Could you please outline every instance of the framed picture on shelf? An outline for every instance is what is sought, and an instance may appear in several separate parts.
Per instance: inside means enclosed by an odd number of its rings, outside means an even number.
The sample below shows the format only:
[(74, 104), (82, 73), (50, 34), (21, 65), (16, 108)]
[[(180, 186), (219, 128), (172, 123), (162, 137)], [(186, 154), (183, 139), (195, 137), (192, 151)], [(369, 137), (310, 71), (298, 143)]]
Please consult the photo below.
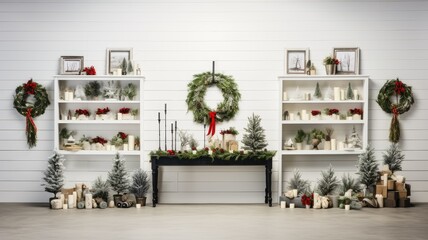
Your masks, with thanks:
[(286, 74), (305, 74), (306, 72), (306, 63), (308, 62), (309, 58), (309, 49), (286, 49), (286, 67), (285, 65), (286, 70)]
[(338, 59), (339, 63), (337, 66), (336, 70), (336, 74), (343, 74), (358, 75), (359, 73), (359, 53), (360, 49), (358, 48), (334, 48), (333, 50), (333, 54), (334, 58)]
[(82, 56), (61, 56), (60, 59), (60, 74), (63, 75), (79, 75), (83, 69), (84, 65), (84, 57)]
[(125, 64), (128, 64), (133, 58), (133, 49), (131, 48), (126, 49), (122, 48), (124, 49), (107, 49), (107, 65), (106, 67), (107, 75), (112, 74), (119, 69), (121, 69), (121, 66), (125, 60)]

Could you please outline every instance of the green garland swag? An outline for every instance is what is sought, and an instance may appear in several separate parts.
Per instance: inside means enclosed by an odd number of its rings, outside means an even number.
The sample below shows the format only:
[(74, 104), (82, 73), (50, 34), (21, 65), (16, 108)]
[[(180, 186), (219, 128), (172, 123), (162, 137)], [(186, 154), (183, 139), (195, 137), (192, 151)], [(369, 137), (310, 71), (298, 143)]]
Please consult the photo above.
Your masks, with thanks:
[[(188, 93), (186, 101), (188, 107), (188, 111), (193, 111), (193, 118), (195, 122), (206, 124), (207, 123), (213, 124), (213, 120), (220, 122), (227, 121), (233, 118), (239, 109), (238, 103), (241, 97), (237, 85), (232, 77), (224, 75), (216, 72), (214, 80), (210, 72), (205, 72), (203, 73), (194, 75), (194, 78), (192, 82), (188, 84)], [(221, 91), (224, 98), (224, 101), (218, 104), (216, 110), (211, 110), (204, 101), (204, 97), (209, 86), (217, 86)], [(215, 124), (214, 126), (214, 133), (215, 131)]]
[(197, 159), (203, 157), (208, 157), (212, 159), (212, 162), (215, 162), (216, 159), (220, 159), (230, 161), (244, 161), (248, 159), (257, 159), (266, 160), (271, 158), (275, 156), (276, 151), (269, 151), (267, 150), (254, 152), (250, 151), (248, 153), (244, 153), (244, 151), (236, 151), (230, 152), (223, 149), (211, 149), (213, 154), (209, 154), (209, 148), (205, 148), (203, 149), (197, 150), (196, 154), (192, 153), (192, 151), (178, 151), (178, 152), (171, 150), (166, 151), (160, 150), (150, 152), (149, 156), (159, 156), (157, 157), (166, 156), (175, 156), (181, 159), (185, 159), (190, 160)]
[[(389, 138), (390, 141), (396, 143), (399, 141), (400, 135), (400, 129), (399, 124), (398, 115), (409, 111), (411, 107), (414, 103), (412, 88), (403, 83), (398, 79), (388, 80), (385, 84), (380, 90), (378, 95), (377, 102), (384, 112), (388, 113), (392, 113), (393, 115), (391, 122)], [(396, 102), (394, 103), (389, 99), (395, 95)]]
[[(14, 102), (14, 108), (22, 115), (26, 117), (26, 129), (27, 143), (30, 148), (36, 146), (37, 138), (37, 128), (34, 122), (33, 118), (37, 117), (43, 114), (47, 108), (50, 104), (49, 98), (46, 90), (43, 86), (37, 83), (31, 79), (27, 82), (17, 87), (15, 91)], [(28, 101), (30, 96), (34, 96), (34, 101)]]

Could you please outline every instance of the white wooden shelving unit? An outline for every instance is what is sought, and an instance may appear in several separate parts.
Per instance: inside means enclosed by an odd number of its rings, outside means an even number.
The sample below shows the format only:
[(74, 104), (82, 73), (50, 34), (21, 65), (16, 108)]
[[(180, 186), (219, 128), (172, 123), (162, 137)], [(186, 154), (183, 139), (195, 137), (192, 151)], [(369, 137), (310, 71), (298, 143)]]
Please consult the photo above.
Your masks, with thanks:
[[(55, 148), (69, 160), (74, 162), (71, 167), (75, 171), (80, 171), (78, 166), (84, 162), (89, 167), (88, 171), (97, 172), (110, 170), (112, 160), (114, 155), (118, 151), (111, 151), (83, 150), (73, 151), (61, 150), (59, 133), (63, 127), (75, 132), (74, 140), (78, 141), (84, 135), (91, 138), (99, 136), (109, 140), (119, 132), (123, 132), (140, 138), (140, 150), (122, 151), (118, 152), (127, 159), (127, 163), (131, 161), (130, 168), (143, 167), (143, 126), (142, 122), (143, 116), (143, 103), (142, 99), (143, 93), (144, 77), (140, 76), (108, 76), (66, 75), (58, 75), (54, 77), (54, 101), (55, 105), (54, 110), (54, 140)], [(122, 89), (129, 83), (134, 84), (137, 88), (137, 94), (134, 100), (128, 100), (124, 101), (118, 100), (114, 101), (110, 100), (79, 100), (75, 99), (71, 100), (64, 100), (64, 90), (69, 89), (73, 90), (79, 85), (84, 87), (89, 81), (98, 81), (102, 87), (104, 81), (118, 81)], [(116, 117), (119, 109), (124, 107), (132, 109), (138, 109), (138, 114), (135, 120), (117, 120), (117, 118), (110, 120), (95, 120), (95, 115), (97, 108), (104, 108), (107, 107), (111, 110), (111, 114)], [(90, 111), (90, 115), (88, 120), (75, 120), (63, 119), (63, 116), (70, 110), (73, 115), (76, 109), (86, 109)]]
[[(306, 156), (306, 158), (316, 158), (316, 156), (355, 156), (362, 153), (368, 142), (368, 93), (369, 76), (351, 75), (311, 76), (305, 75), (289, 75), (279, 77), (280, 91), (280, 111), (279, 115), (280, 123), (279, 139), (281, 140), (279, 152), (281, 154), (279, 164), (279, 177), (278, 192), (280, 196), (284, 190), (283, 185), (284, 178), (283, 170), (288, 158), (293, 157), (299, 159)], [(345, 149), (343, 150), (312, 150), (307, 147), (303, 150), (284, 150), (284, 144), (288, 139), (292, 139), (293, 141), (298, 129), (303, 129), (306, 133), (315, 128), (325, 131), (326, 127), (334, 129), (333, 136), (338, 141), (344, 141), (346, 135), (350, 135), (354, 126), (361, 140), (364, 147), (360, 150)], [(349, 109), (358, 108), (363, 109), (363, 116), (361, 120), (332, 120), (328, 119), (314, 120), (303, 120), (296, 114), (305, 110), (310, 116), (311, 110), (318, 110), (322, 112), (327, 108), (334, 108), (339, 110), (339, 113), (346, 114)], [(345, 99), (346, 97), (346, 91), (349, 83), (358, 92), (359, 98), (351, 100), (334, 99), (334, 88), (336, 87), (345, 91)], [(317, 83), (319, 83), (322, 95), (321, 99), (314, 99), (313, 96)], [(294, 120), (284, 119), (284, 111), (295, 116)], [(310, 93), (311, 99), (305, 99), (305, 93)], [(327, 92), (331, 92), (333, 99), (326, 96)], [(287, 99), (283, 98), (286, 91)], [(319, 149), (323, 149), (322, 143)]]

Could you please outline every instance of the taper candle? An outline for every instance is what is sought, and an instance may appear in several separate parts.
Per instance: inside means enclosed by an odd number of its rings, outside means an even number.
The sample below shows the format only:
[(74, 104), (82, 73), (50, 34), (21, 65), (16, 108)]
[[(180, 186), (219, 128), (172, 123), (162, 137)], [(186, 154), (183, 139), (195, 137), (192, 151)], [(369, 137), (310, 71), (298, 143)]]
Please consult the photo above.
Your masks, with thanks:
[(164, 109), (165, 115), (165, 152), (167, 149), (167, 116), (166, 118), (167, 114), (167, 105), (165, 102), (165, 111)]

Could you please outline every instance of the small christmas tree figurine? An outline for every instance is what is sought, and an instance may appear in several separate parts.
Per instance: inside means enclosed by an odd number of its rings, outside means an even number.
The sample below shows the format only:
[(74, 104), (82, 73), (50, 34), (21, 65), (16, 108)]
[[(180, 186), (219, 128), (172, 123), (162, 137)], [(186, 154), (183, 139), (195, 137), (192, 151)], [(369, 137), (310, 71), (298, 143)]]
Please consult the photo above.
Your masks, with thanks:
[(351, 85), (350, 81), (348, 84), (347, 93), (347, 100), (352, 100), (354, 99), (354, 95)]
[(333, 170), (332, 165), (330, 165), (329, 169), (326, 171), (322, 171), (321, 174), (322, 178), (318, 180), (317, 192), (322, 196), (325, 196), (333, 194), (336, 190), (339, 185), (339, 181), (335, 175), (334, 168)]
[(404, 159), (404, 156), (399, 148), (397, 143), (392, 143), (386, 153), (383, 153), (383, 163), (384, 165), (388, 165), (393, 174), (396, 171), (401, 171), (402, 169), (401, 164)]
[(265, 139), (264, 129), (260, 126), (261, 119), (259, 115), (255, 115), (254, 114), (250, 117), (248, 117), (249, 123), (248, 121), (247, 128), (243, 128), (247, 133), (248, 134), (244, 134), (242, 142), (245, 146), (249, 147), (253, 152), (260, 150), (264, 148), (268, 145)]
[(359, 154), (358, 170), (357, 174), (359, 174), (359, 181), (363, 184), (364, 184), (366, 189), (368, 189), (372, 186), (375, 185), (378, 178), (378, 165), (375, 158), (374, 153), (374, 149), (369, 146), (368, 145), (365, 151), (365, 152), (360, 155)]
[(341, 182), (339, 195), (344, 195), (350, 188), (355, 193), (357, 193), (361, 191), (360, 182), (356, 179), (352, 178), (350, 174), (348, 173), (346, 176), (345, 173), (342, 177)]
[(125, 168), (125, 160), (120, 157), (119, 153), (116, 153), (112, 170), (108, 173), (108, 178), (107, 180), (112, 189), (117, 192), (117, 196), (129, 189), (128, 173), (127, 172)]
[(320, 88), (319, 83), (317, 82), (314, 94), (314, 97), (318, 99), (322, 99), (322, 94)]
[(102, 179), (102, 177), (98, 177), (94, 182), (91, 191), (93, 194), (93, 199), (100, 198), (106, 202), (108, 201), (110, 187), (108, 181)]
[(298, 193), (302, 193), (302, 194), (308, 191), (309, 188), (310, 190), (310, 185), (308, 180), (303, 180), (301, 176), (301, 174), (298, 169), (295, 169), (293, 172), (293, 177), (290, 179), (289, 184), (288, 186), (289, 190), (297, 189), (298, 191)]
[(129, 60), (127, 68), (127, 72), (130, 73), (134, 72), (134, 68), (131, 60), (130, 62)]
[(137, 199), (137, 203), (141, 203), (144, 207), (146, 201), (145, 199), (148, 191), (150, 187), (149, 180), (147, 172), (146, 172), (141, 169), (138, 169), (133, 173), (132, 178), (132, 183), (130, 188), (130, 192), (134, 194)]
[(55, 198), (57, 193), (60, 192), (64, 184), (64, 177), (63, 173), (64, 169), (65, 169), (63, 164), (64, 162), (64, 157), (56, 152), (55, 151), (53, 155), (49, 157), (47, 169), (44, 171), (44, 175), (43, 180), (46, 182), (41, 185), (45, 187), (45, 191), (48, 192), (53, 193)]
[(123, 58), (123, 60), (120, 66), (122, 70), (122, 75), (126, 75), (127, 73), (127, 62), (125, 58)]

